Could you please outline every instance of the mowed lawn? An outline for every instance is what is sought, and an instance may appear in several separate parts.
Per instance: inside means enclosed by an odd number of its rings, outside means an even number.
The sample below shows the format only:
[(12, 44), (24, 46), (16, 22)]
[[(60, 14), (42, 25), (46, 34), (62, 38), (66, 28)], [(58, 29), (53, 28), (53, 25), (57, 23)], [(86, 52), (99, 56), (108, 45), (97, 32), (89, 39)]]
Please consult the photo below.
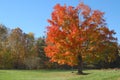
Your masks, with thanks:
[(72, 71), (58, 70), (0, 70), (0, 80), (120, 80), (120, 70), (84, 70), (84, 73), (86, 73), (86, 75), (76, 75), (76, 71), (75, 70), (72, 74)]

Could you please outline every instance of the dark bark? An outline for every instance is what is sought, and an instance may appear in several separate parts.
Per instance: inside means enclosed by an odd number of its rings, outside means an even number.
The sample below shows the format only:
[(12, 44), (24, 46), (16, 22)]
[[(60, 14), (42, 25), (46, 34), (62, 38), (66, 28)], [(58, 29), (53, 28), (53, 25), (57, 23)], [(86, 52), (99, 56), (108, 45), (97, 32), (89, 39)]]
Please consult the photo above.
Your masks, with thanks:
[(78, 74), (83, 74), (82, 69), (83, 71), (83, 67), (82, 56), (79, 55), (78, 58)]

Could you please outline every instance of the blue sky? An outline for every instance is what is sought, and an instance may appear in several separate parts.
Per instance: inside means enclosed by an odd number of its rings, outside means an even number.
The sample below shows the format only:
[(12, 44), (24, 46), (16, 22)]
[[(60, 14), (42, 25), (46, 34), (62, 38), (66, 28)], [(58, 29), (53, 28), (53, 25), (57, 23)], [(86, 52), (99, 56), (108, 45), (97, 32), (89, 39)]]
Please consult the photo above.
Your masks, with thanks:
[[(46, 26), (48, 26), (49, 25), (47, 21), (47, 19), (49, 19), (53, 10), (54, 5), (58, 3), (60, 3), (62, 5), (66, 4), (67, 5), (77, 6), (78, 5), (80, 0), (0, 0), (0, 24), (3, 24), (8, 27), (12, 29), (18, 27), (20, 27), (24, 32), (29, 33), (27, 32), (32, 32), (34, 33), (36, 37), (44, 36), (45, 35), (44, 31), (46, 31)], [(118, 39), (119, 43), (120, 43), (120, 10), (120, 0), (88, 0), (84, 0), (84, 3), (88, 5), (93, 9), (97, 9), (101, 11), (105, 12), (104, 18), (106, 19), (107, 24), (110, 29), (114, 29), (117, 34), (115, 35)]]

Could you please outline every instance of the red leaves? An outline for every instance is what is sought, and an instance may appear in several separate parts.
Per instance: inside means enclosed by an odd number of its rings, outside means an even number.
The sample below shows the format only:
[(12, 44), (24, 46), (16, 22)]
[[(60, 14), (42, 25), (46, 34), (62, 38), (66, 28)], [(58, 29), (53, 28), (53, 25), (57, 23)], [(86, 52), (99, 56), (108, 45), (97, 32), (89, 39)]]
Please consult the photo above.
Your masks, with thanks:
[(91, 18), (94, 22), (98, 24), (102, 24), (104, 21), (104, 19), (102, 19), (104, 13), (99, 11), (100, 10), (97, 10), (93, 11)]
[(76, 65), (78, 61), (77, 56), (77, 55), (81, 55), (84, 59), (89, 56), (91, 57), (95, 57), (92, 59), (101, 55), (103, 49), (107, 46), (109, 46), (104, 42), (109, 41), (109, 42), (116, 39), (112, 36), (114, 33), (114, 31), (110, 31), (106, 26), (105, 20), (103, 19), (103, 15), (104, 13), (97, 10), (90, 10), (92, 9), (82, 3), (75, 7), (77, 8), (70, 6), (62, 6), (59, 4), (58, 4), (54, 7), (54, 11), (52, 13), (52, 19), (47, 21), (51, 24), (47, 28), (47, 36), (46, 40), (47, 46), (45, 49), (46, 55), (51, 58), (52, 63), (53, 62), (57, 62), (60, 64), (67, 64), (73, 66), (71, 65)]
[(48, 57), (52, 57), (58, 53), (59, 51), (56, 46), (50, 46), (50, 45), (46, 47), (45, 50), (47, 54)]
[(82, 12), (81, 13), (85, 19), (86, 18), (90, 15), (91, 10), (88, 6), (83, 4), (84, 3), (80, 3), (77, 7), (78, 10)]

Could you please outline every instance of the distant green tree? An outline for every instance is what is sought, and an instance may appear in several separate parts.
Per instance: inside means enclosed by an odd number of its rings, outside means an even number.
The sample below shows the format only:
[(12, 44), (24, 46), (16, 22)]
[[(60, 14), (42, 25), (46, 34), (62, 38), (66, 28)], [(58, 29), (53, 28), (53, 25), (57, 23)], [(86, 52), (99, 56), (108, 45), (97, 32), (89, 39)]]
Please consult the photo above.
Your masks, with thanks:
[(41, 37), (37, 39), (36, 42), (36, 51), (38, 55), (39, 59), (39, 64), (40, 68), (46, 68), (49, 61), (49, 59), (50, 58), (46, 57), (44, 50), (45, 45), (46, 46), (45, 42), (45, 38), (43, 37)]
[[(101, 59), (93, 61), (93, 65), (94, 63), (97, 67), (98, 68), (108, 68), (117, 67), (118, 63), (117, 62), (119, 57), (118, 48), (118, 44), (115, 42), (108, 42), (104, 43), (106, 45), (106, 49), (102, 52), (105, 54), (100, 57), (103, 58), (102, 56), (104, 56), (104, 59)], [(111, 55), (112, 52), (114, 55)], [(114, 60), (112, 60), (113, 57)], [(110, 61), (110, 59), (111, 59), (111, 60)]]
[(27, 45), (25, 47), (26, 52), (26, 56), (24, 62), (25, 65), (27, 69), (34, 69), (38, 68), (39, 64), (39, 58), (36, 56), (38, 56), (36, 50), (35, 40), (34, 35), (31, 31), (30, 33), (26, 34), (25, 33), (25, 37), (26, 41), (25, 39), (26, 43), (23, 45)]

